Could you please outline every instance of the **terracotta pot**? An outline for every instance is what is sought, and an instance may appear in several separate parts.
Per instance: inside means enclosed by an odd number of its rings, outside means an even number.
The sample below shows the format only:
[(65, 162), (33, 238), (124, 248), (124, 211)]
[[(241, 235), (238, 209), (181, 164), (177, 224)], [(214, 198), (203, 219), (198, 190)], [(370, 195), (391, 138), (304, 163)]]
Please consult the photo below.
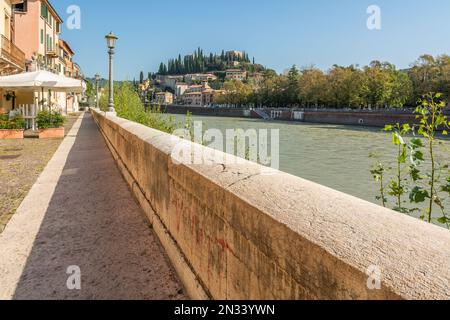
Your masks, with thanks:
[(39, 139), (56, 138), (64, 138), (65, 132), (65, 131), (64, 127), (60, 128), (55, 128), (43, 129), (39, 130)]
[(24, 130), (20, 129), (0, 129), (0, 139), (24, 139)]

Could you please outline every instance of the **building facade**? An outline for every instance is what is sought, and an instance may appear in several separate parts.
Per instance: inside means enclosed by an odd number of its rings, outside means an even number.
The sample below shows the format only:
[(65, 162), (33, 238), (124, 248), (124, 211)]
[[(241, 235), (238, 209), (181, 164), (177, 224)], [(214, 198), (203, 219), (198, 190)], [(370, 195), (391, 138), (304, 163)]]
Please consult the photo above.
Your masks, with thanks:
[[(0, 66), (0, 75), (5, 75), (42, 70), (69, 77), (83, 79), (80, 67), (73, 61), (74, 51), (66, 41), (60, 39), (62, 19), (48, 0), (0, 0), (0, 20), (1, 43)], [(5, 113), (15, 107), (22, 105), (36, 105), (42, 103), (50, 105), (53, 110), (59, 110), (66, 113), (75, 112), (79, 109), (80, 94), (60, 92), (36, 92), (16, 90), (12, 92), (4, 92), (0, 89), (0, 113)]]
[(206, 81), (201, 85), (193, 85), (188, 88), (182, 98), (183, 104), (188, 105), (205, 107), (214, 104), (214, 99), (216, 95), (221, 93), (221, 90), (215, 90), (210, 87)]
[(186, 83), (191, 84), (198, 82), (205, 82), (213, 81), (217, 80), (217, 76), (216, 76), (213, 74), (209, 73), (205, 73), (201, 74), (202, 73), (199, 73), (195, 74), (186, 74), (184, 77)]
[(0, 75), (10, 75), (20, 73), (25, 71), (25, 54), (16, 44), (15, 37), (16, 39), (16, 26), (14, 16), (14, 6), (16, 5), (23, 4), (23, 0), (0, 0), (0, 32), (1, 36), (0, 47)]
[(14, 16), (16, 24), (15, 36), (17, 46), (23, 50), (28, 63), (27, 71), (43, 70), (43, 69), (59, 73), (60, 68), (59, 51), (59, 38), (61, 31), (62, 20), (48, 0), (24, 0), (26, 5), (21, 9), (16, 9)]
[(227, 71), (226, 69), (226, 74), (225, 79), (228, 80), (233, 80), (242, 81), (246, 80), (247, 76), (247, 72), (239, 69), (228, 69)]
[(168, 92), (159, 92), (155, 94), (155, 96), (154, 103), (158, 104), (165, 105), (173, 104), (174, 98), (172, 93)]
[[(24, 3), (22, 0), (0, 0), (0, 37), (1, 35), (0, 44), (0, 76), (5, 76), (20, 73), (25, 71), (26, 67), (25, 53), (15, 44), (16, 34), (16, 26), (14, 18), (14, 6)], [(4, 90), (0, 89), (0, 113), (5, 113), (9, 111), (17, 101), (16, 93), (12, 92), (7, 92)]]

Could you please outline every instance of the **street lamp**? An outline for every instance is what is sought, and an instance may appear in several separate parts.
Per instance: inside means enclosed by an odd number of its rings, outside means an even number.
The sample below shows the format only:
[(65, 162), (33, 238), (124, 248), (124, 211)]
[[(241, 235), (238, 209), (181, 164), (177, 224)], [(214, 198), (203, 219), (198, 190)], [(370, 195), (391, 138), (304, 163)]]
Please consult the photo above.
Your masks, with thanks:
[(96, 108), (99, 109), (99, 87), (100, 75), (98, 74), (95, 75), (96, 89)]
[(105, 36), (107, 42), (109, 57), (109, 98), (108, 111), (111, 112), (115, 112), (114, 104), (113, 81), (113, 58), (115, 45), (118, 38), (119, 37), (115, 36), (111, 31), (109, 34)]

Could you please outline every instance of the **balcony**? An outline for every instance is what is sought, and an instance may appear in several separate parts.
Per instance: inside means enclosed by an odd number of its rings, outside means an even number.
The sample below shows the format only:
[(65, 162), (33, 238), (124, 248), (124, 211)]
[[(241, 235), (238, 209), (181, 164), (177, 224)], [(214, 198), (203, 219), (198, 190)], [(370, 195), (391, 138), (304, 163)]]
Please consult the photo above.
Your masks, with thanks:
[(55, 46), (51, 47), (46, 47), (46, 51), (45, 51), (47, 56), (54, 58), (58, 58), (59, 56), (59, 55)]
[(3, 35), (1, 37), (0, 66), (0, 74), (12, 74), (24, 71), (25, 69), (25, 53), (21, 50), (8, 39)]

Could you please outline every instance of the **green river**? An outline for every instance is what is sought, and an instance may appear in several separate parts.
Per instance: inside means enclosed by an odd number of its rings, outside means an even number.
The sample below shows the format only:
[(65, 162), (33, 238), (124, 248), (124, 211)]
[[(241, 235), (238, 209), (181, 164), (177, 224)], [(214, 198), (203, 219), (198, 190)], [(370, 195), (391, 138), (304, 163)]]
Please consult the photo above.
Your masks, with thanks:
[[(374, 203), (380, 203), (376, 199), (379, 187), (373, 180), (370, 171), (375, 159), (368, 158), (370, 153), (377, 153), (384, 162), (394, 164), (397, 149), (393, 146), (390, 133), (383, 132), (378, 128), (370, 128), (336, 125), (298, 123), (290, 122), (269, 122), (262, 120), (235, 118), (213, 117), (194, 116), (193, 121), (202, 121), (204, 129), (219, 129), (225, 134), (225, 129), (280, 129), (280, 170), (315, 182)], [(450, 140), (441, 140), (442, 144), (438, 147), (437, 156), (444, 162), (450, 162)], [(185, 116), (175, 116), (177, 121), (184, 121)], [(450, 207), (450, 202), (447, 211)]]

